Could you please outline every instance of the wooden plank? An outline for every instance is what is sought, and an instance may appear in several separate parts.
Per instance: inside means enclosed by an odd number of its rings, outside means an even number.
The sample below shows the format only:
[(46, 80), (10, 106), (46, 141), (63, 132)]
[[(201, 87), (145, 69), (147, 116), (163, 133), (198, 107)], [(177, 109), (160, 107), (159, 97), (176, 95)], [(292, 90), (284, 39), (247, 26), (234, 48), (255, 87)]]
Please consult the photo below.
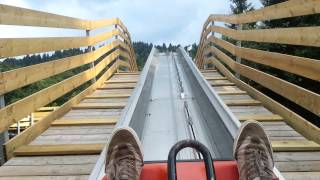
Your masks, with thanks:
[(263, 121), (267, 122), (272, 121), (284, 121), (284, 120), (281, 116), (273, 114), (272, 115), (268, 115), (252, 114), (248, 114), (246, 115), (236, 115), (237, 118), (241, 121), (250, 120)]
[(116, 70), (119, 66), (118, 63), (115, 63), (107, 70), (101, 78), (97, 80), (95, 84), (92, 85), (83, 91), (55, 110), (48, 116), (42, 119), (42, 120), (31, 127), (27, 129), (7, 142), (5, 143), (5, 147), (7, 158), (10, 159), (13, 155), (13, 151), (23, 145), (25, 145), (29, 143), (33, 140), (50, 126), (51, 122), (59, 118), (70, 110), (74, 105), (79, 103), (84, 97), (90, 94), (98, 87), (102, 85), (105, 80), (112, 76), (112, 75)]
[[(101, 47), (94, 51), (74, 56), (69, 57), (47, 62), (25, 67), (1, 73), (0, 79), (3, 83), (0, 84), (0, 94), (3, 94), (24, 86), (52, 76), (66, 71), (80, 66), (91, 62), (97, 59), (110, 50), (119, 46), (119, 39), (107, 45)], [(119, 53), (113, 53), (115, 57)], [(14, 81), (10, 81), (9, 79), (14, 79)]]
[(316, 40), (320, 38), (320, 27), (304, 27), (282, 28), (269, 29), (249, 30), (235, 30), (217, 26), (210, 26), (210, 31), (218, 33), (229, 37), (233, 39), (244, 41), (249, 41), (269, 43), (285, 44), (298, 45), (309, 46), (320, 47), (320, 41)]
[(234, 61), (229, 57), (224, 57), (228, 55), (226, 55), (221, 51), (216, 48), (211, 48), (217, 53), (217, 56), (222, 58), (220, 59), (227, 63), (226, 64), (230, 65), (229, 67), (240, 74), (252, 80), (273, 91), (276, 93), (281, 95), (312, 112), (317, 115), (320, 115), (320, 101), (320, 95), (313, 92), (291, 83), (261, 71)]
[(284, 162), (301, 161), (320, 161), (320, 151), (316, 151), (318, 152), (278, 152), (274, 153), (274, 160), (278, 162)]
[(19, 156), (32, 156), (51, 155), (66, 155), (95, 154), (100, 154), (100, 153), (103, 148), (105, 144), (65, 144), (61, 145), (25, 145), (20, 147), (14, 151), (14, 155)]
[(201, 73), (207, 73), (218, 72), (216, 71), (218, 70), (214, 69), (207, 70), (209, 69), (205, 70), (201, 70)]
[(225, 77), (206, 77), (206, 80), (210, 81), (211, 80), (227, 80), (227, 78)]
[(319, 172), (320, 170), (320, 161), (295, 161), (291, 162), (276, 162), (275, 164), (278, 169), (282, 172), (282, 171), (287, 172), (313, 172), (311, 171)]
[(277, 53), (272, 52), (253, 49), (247, 48), (238, 47), (224, 40), (214, 37), (209, 37), (209, 41), (227, 50), (234, 55), (251, 61), (269, 66), (285, 71), (299, 75), (308, 78), (315, 80), (320, 81), (320, 73), (318, 73), (320, 70), (320, 61), (313, 59), (306, 58), (302, 57), (288, 55)]
[(319, 180), (320, 174), (320, 172), (281, 172), (281, 174), (286, 178), (284, 179), (291, 180)]
[(111, 80), (111, 79), (107, 81), (106, 80), (105, 84), (116, 83), (137, 83), (138, 80)]
[(77, 125), (81, 126), (92, 125), (102, 125), (111, 124), (115, 124), (119, 118), (120, 117), (113, 117), (115, 118), (103, 119), (84, 119), (86, 120), (80, 119), (60, 119), (53, 122), (52, 123), (51, 125), (54, 126), (60, 126)]
[(117, 72), (119, 73), (115, 73), (115, 75), (135, 75), (139, 76), (140, 74), (140, 72)]
[(320, 145), (312, 141), (272, 141), (271, 144), (272, 142), (273, 151), (280, 152), (287, 152), (296, 151), (294, 152), (301, 151), (320, 151)]
[(121, 31), (115, 29), (111, 31), (102, 33), (98, 35), (90, 37), (61, 37), (39, 38), (0, 38), (0, 57), (4, 58), (37, 53), (48, 52), (58, 50), (76, 48), (87, 46), (91, 46), (111, 38), (122, 33)]
[(291, 0), (289, 1), (270, 6), (256, 10), (252, 11), (250, 11), (237, 15), (211, 15), (208, 19), (207, 24), (212, 21), (220, 21), (229, 23), (234, 24), (242, 24), (255, 22), (260, 21), (279, 19), (307, 15), (320, 13), (320, 6), (317, 0)]
[(237, 91), (233, 90), (235, 91), (218, 91), (216, 92), (220, 95), (244, 95), (248, 94), (244, 91)]
[(126, 105), (127, 104), (122, 102), (120, 103), (84, 103), (73, 106), (73, 109), (121, 109), (125, 107)]
[(123, 24), (118, 18), (98, 20), (94, 21), (90, 21), (71, 17), (54, 14), (40, 11), (5, 5), (0, 5), (1, 12), (2, 12), (0, 16), (1, 24), (6, 25), (10, 25), (33, 26), (43, 27), (64, 28), (77, 29), (88, 30), (92, 30), (100, 27), (109, 26), (117, 24), (119, 26), (125, 31), (127, 31), (127, 29)]
[(99, 156), (97, 155), (69, 155), (67, 156), (44, 156), (24, 157), (16, 157), (11, 159), (4, 164), (4, 166), (17, 166), (26, 165), (34, 166), (53, 165), (59, 165), (70, 164), (68, 165), (77, 164), (95, 164)]
[(235, 86), (235, 84), (230, 82), (226, 82), (222, 83), (210, 83), (210, 85), (215, 87), (220, 86)]
[(224, 103), (228, 106), (257, 106), (261, 105), (261, 102), (256, 100), (224, 100)]
[(117, 53), (113, 54), (113, 53), (106, 57), (97, 65), (93, 68), (87, 70), (69, 78), (51, 86), (42, 90), (23, 99), (9, 105), (4, 108), (0, 109), (0, 131), (3, 131), (11, 125), (21, 119), (33, 112), (37, 109), (46, 105), (77, 87), (88, 81), (97, 75), (109, 64), (118, 57)]
[[(37, 166), (4, 166), (0, 168), (0, 177), (14, 177), (18, 176), (19, 177), (40, 176), (62, 176), (85, 175), (89, 175), (91, 171), (95, 164), (83, 164), (77, 165), (73, 164), (71, 165), (57, 165)], [(16, 170), (19, 169), (19, 171)]]
[[(46, 179), (55, 180), (85, 180), (89, 179), (89, 174), (87, 175), (76, 175), (72, 176), (66, 175), (67, 176), (62, 175), (56, 176), (41, 175), (39, 176), (24, 176), (26, 175), (20, 176), (12, 176), (0, 177), (0, 180), (48, 180)], [(14, 167), (17, 168), (21, 168), (19, 167)]]
[(235, 83), (242, 89), (248, 92), (249, 95), (258, 100), (262, 102), (263, 102), (264, 106), (272, 111), (277, 114), (278, 114), (284, 118), (286, 122), (290, 125), (301, 134), (309, 139), (314, 141), (318, 143), (320, 143), (320, 138), (319, 136), (320, 128), (317, 127), (289, 109), (255, 89), (244, 82), (238, 79), (222, 64), (219, 61), (215, 60), (214, 63), (217, 69), (223, 74), (230, 80)]
[(131, 89), (135, 88), (136, 84), (137, 83), (115, 83), (117, 84), (111, 83), (113, 84), (107, 84), (104, 86), (98, 89), (104, 90), (102, 89)]
[(127, 94), (124, 93), (120, 94), (93, 94), (85, 97), (85, 99), (98, 99), (113, 98), (126, 98), (130, 97), (130, 94)]

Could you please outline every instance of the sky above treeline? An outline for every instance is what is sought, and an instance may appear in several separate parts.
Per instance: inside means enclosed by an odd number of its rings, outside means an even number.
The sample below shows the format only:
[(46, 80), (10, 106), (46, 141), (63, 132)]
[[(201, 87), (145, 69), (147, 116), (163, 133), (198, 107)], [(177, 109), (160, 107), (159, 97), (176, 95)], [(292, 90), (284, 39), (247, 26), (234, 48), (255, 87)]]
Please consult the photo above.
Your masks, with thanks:
[[(79, 18), (93, 20), (108, 18), (119, 17), (125, 23), (131, 34), (133, 41), (138, 41), (151, 42), (155, 44), (169, 43), (187, 45), (195, 42), (198, 43), (202, 26), (209, 14), (230, 14), (230, 2), (227, 0), (49, 0), (0, 0), (0, 4), (10, 5), (49, 12)], [(0, 37), (43, 37), (74, 36), (83, 36), (84, 32), (76, 30), (66, 30), (47, 28), (17, 27), (13, 26), (6, 26), (0, 25)], [(261, 7), (260, 0), (248, 0), (257, 8)]]

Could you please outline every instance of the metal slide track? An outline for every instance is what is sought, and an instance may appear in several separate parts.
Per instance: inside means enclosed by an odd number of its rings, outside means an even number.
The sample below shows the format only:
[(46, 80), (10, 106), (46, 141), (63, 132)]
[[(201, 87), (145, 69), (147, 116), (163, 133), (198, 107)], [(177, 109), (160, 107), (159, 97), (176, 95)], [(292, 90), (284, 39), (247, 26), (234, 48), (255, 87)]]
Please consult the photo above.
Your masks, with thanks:
[[(206, 145), (215, 159), (232, 159), (232, 151), (233, 141), (240, 123), (234, 116), (227, 107), (213, 90), (209, 84), (182, 48), (174, 53), (160, 53), (154, 48), (153, 48), (138, 82), (116, 127), (126, 126), (130, 126), (136, 131), (142, 142), (145, 161), (166, 160), (170, 149), (174, 143), (180, 140), (187, 139), (194, 139), (199, 141)], [(105, 148), (99, 158), (91, 174), (90, 179), (100, 179), (104, 174), (104, 170)], [(198, 159), (199, 155), (191, 149), (186, 149), (180, 153), (178, 158), (183, 159)]]

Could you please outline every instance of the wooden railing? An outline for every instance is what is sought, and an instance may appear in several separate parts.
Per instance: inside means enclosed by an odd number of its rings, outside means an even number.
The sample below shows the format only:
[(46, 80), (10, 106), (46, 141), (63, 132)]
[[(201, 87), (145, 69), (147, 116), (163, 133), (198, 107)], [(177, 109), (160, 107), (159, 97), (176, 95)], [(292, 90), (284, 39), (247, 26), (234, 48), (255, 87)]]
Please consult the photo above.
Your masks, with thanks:
[[(278, 103), (250, 86), (239, 78), (241, 76), (253, 81), (293, 102), (311, 112), (320, 118), (320, 95), (297, 85), (275, 76), (241, 63), (241, 59), (260, 64), (274, 68), (320, 82), (320, 60), (301, 57), (248, 48), (241, 47), (241, 41), (248, 41), (260, 43), (270, 43), (320, 47), (320, 27), (297, 27), (266, 29), (252, 29), (254, 30), (231, 29), (214, 25), (216, 21), (234, 24), (241, 28), (243, 24), (261, 21), (295, 17), (320, 13), (320, 0), (291, 0), (286, 2), (271, 6), (261, 9), (237, 15), (211, 15), (204, 24), (199, 45), (197, 54), (195, 60), (196, 65), (202, 70), (208, 63), (212, 64), (231, 80), (241, 87), (248, 91), (253, 96), (265, 103), (269, 109), (281, 115), (294, 127), (301, 133), (314, 140), (319, 143), (320, 141), (320, 132), (318, 128), (297, 114)], [(237, 46), (215, 35), (217, 34), (230, 38), (237, 41)], [(235, 57), (227, 56), (227, 52)]]
[[(88, 69), (64, 80), (58, 83), (48, 87), (0, 109), (0, 132), (7, 131), (8, 127), (42, 107), (89, 81), (93, 82), (89, 87), (55, 110), (48, 116), (41, 120), (32, 127), (27, 129), (21, 134), (12, 139), (5, 144), (8, 156), (17, 147), (23, 144), (26, 144), (43, 132), (50, 124), (54, 120), (58, 118), (68, 111), (85, 96), (91, 93), (102, 84), (117, 71), (119, 67), (126, 67), (131, 71), (137, 71), (137, 66), (134, 51), (131, 42), (131, 38), (127, 29), (119, 19), (110, 19), (95, 21), (90, 21), (26, 9), (3, 5), (0, 5), (0, 25), (9, 25), (61, 28), (68, 29), (78, 29), (86, 31), (87, 36), (91, 30), (104, 27), (113, 26), (113, 30), (99, 34), (95, 36), (79, 37), (61, 37), (39, 38), (0, 38), (0, 59), (5, 58), (38, 53), (42, 53), (73, 48), (89, 48), (95, 45), (104, 43), (105, 45), (100, 46), (95, 50), (86, 52), (82, 54), (47, 62), (0, 73), (0, 96), (17, 89), (64, 72), (85, 65), (91, 65)], [(104, 74), (98, 77), (102, 73)]]

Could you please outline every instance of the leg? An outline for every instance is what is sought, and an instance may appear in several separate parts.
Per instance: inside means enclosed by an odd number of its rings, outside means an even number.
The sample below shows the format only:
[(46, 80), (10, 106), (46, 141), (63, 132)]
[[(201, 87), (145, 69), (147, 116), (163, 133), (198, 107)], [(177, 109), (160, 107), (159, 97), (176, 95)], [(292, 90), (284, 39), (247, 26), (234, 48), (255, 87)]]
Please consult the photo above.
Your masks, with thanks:
[(139, 180), (140, 175), (143, 165), (143, 159), (141, 147), (141, 144), (138, 137), (134, 131), (134, 130), (128, 127), (120, 128), (115, 130), (112, 135), (109, 141), (107, 149), (105, 169), (107, 180)]
[(235, 140), (234, 147), (234, 156), (237, 161), (240, 179), (241, 180), (272, 180), (273, 170), (274, 165), (272, 148), (269, 140), (265, 132), (262, 127), (258, 122), (254, 121), (245, 121), (240, 128), (239, 133)]

